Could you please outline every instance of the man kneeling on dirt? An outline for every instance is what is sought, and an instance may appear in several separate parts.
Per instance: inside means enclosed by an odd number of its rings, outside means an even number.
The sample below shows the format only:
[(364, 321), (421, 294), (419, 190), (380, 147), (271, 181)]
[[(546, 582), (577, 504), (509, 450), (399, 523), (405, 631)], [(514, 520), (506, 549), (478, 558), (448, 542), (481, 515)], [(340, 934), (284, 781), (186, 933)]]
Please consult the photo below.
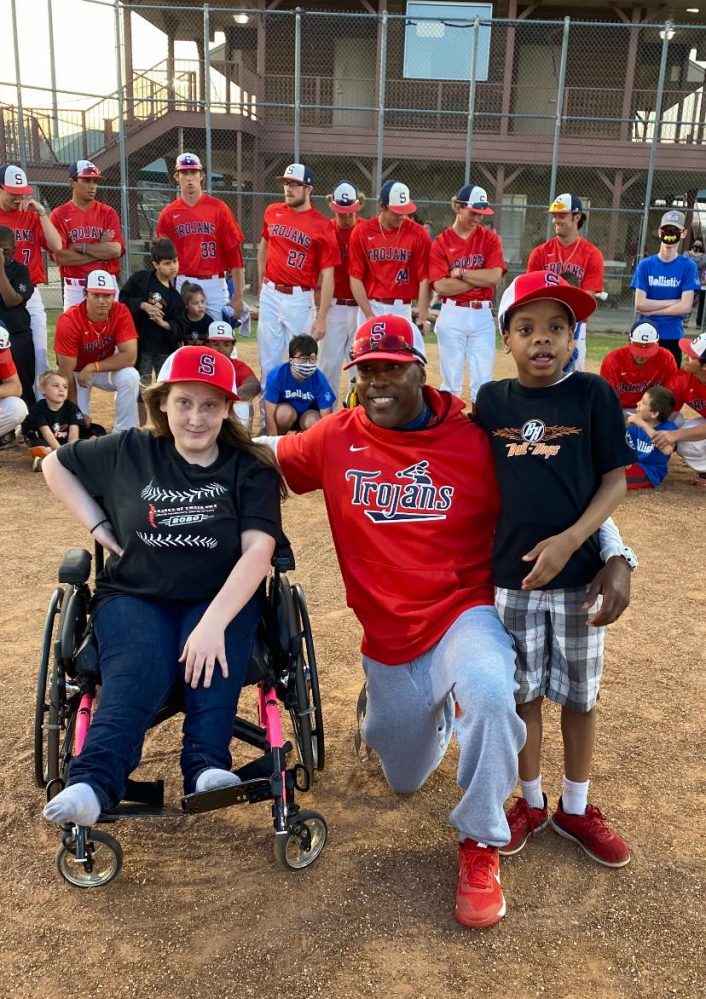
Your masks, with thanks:
[(296, 494), (323, 488), (334, 542), (347, 591), (347, 600), (364, 629), (362, 647), (367, 696), (363, 733), (367, 746), (378, 754), (387, 783), (397, 793), (410, 793), (420, 788), (441, 762), (455, 728), (460, 749), (457, 779), (464, 793), (449, 817), (460, 842), (455, 916), (464, 926), (483, 927), (500, 921), (506, 910), (499, 879), (499, 847), (510, 839), (503, 804), (517, 782), (517, 755), (525, 740), (525, 727), (515, 711), (514, 688), (515, 658), (512, 643), (496, 613), (491, 575), (491, 553), (499, 503), (490, 445), (484, 432), (463, 413), (463, 400), (426, 386), (425, 357), (414, 346), (414, 326), (404, 317), (387, 315), (370, 319), (357, 330), (348, 367), (356, 366), (357, 408), (340, 410), (301, 435), (266, 439), (274, 448), (288, 484)]

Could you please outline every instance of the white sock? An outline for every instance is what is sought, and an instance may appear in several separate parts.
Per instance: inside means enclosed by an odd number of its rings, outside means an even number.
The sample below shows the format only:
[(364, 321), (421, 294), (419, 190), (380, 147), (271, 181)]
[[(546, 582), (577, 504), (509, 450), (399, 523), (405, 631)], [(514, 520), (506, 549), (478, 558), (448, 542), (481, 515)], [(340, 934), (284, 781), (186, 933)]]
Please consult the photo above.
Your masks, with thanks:
[(537, 778), (529, 781), (520, 780), (520, 784), (523, 797), (531, 808), (544, 809), (544, 800), (541, 773)]
[(585, 813), (588, 802), (588, 797), (589, 781), (581, 782), (572, 782), (565, 775), (563, 779), (562, 800), (563, 811), (568, 814), (581, 815)]
[(62, 824), (71, 822), (77, 825), (90, 826), (96, 822), (102, 810), (98, 797), (92, 787), (86, 783), (77, 783), (67, 787), (46, 804), (44, 811), (44, 817), (51, 822)]
[(241, 783), (241, 778), (237, 775), (227, 770), (216, 768), (208, 768), (199, 775), (196, 781), (195, 789), (196, 793), (204, 792), (235, 785)]

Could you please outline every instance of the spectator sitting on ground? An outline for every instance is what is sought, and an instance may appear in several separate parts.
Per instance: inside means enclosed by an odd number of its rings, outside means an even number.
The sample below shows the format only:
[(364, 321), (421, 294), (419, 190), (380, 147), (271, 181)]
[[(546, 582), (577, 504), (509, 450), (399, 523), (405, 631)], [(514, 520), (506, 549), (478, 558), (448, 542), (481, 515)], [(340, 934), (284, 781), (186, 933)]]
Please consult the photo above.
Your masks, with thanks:
[(669, 386), (678, 369), (673, 354), (659, 345), (659, 332), (654, 324), (644, 320), (639, 320), (631, 326), (628, 345), (613, 350), (606, 354), (601, 365), (600, 374), (615, 390), (618, 395), (621, 406), (627, 415), (634, 412), (645, 391), (655, 385)]
[(138, 426), (137, 398), (139, 375), (135, 367), (137, 359), (137, 332), (127, 306), (115, 301), (115, 289), (113, 276), (101, 269), (90, 272), (86, 280), (85, 298), (83, 302), (68, 309), (57, 319), (55, 347), (59, 371), (67, 378), (69, 386), (68, 398), (82, 411), (86, 427), (90, 426), (90, 400), (92, 387), (116, 393), (114, 432)]
[(636, 460), (626, 467), (627, 490), (632, 490), (656, 488), (667, 475), (669, 458), (674, 450), (674, 444), (663, 443), (657, 446), (654, 438), (657, 431), (669, 431), (677, 429), (676, 424), (669, 419), (675, 407), (675, 397), (669, 389), (659, 385), (654, 385), (646, 390), (636, 408), (636, 413), (629, 416), (627, 420), (626, 441), (636, 454)]
[(237, 397), (233, 404), (233, 412), (246, 429), (252, 430), (253, 410), (252, 400), (261, 392), (261, 385), (253, 370), (244, 362), (239, 360), (237, 356), (237, 348), (232, 328), (226, 320), (212, 322), (209, 327), (207, 343), (210, 348), (228, 357), (235, 370)]
[(209, 327), (215, 318), (206, 312), (206, 299), (204, 291), (200, 285), (190, 282), (185, 282), (181, 289), (181, 296), (184, 304), (185, 316), (184, 345), (191, 345), (205, 344), (207, 340)]
[(0, 321), (0, 449), (16, 445), (15, 430), (27, 416), (27, 408), (21, 397), (22, 389), (20, 380), (12, 357), (9, 334), (5, 326)]
[(294, 336), (289, 343), (289, 361), (273, 369), (267, 377), (264, 395), (266, 434), (273, 436), (285, 434), (293, 430), (306, 431), (323, 417), (331, 413), (335, 394), (325, 377), (317, 368), (318, 345), (315, 339), (309, 335)]
[(31, 457), (33, 458), (33, 471), (39, 471), (44, 457), (64, 444), (76, 442), (79, 438), (79, 429), (84, 420), (76, 404), (68, 398), (69, 384), (68, 379), (55, 368), (42, 373), (38, 381), (39, 387), (44, 397), (33, 405), (22, 425), (22, 432)]

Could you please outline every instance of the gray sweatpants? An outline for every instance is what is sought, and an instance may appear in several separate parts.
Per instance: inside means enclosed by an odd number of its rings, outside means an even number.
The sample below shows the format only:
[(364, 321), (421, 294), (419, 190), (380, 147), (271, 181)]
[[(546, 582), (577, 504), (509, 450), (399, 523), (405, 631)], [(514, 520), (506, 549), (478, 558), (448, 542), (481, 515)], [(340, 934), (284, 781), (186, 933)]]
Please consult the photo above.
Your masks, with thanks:
[(526, 739), (525, 727), (515, 711), (515, 656), (511, 639), (491, 605), (465, 610), (436, 645), (418, 658), (402, 665), (390, 666), (364, 656), (363, 665), (367, 680), (367, 706), (363, 729), (364, 742), (379, 755), (388, 785), (398, 793), (410, 793), (420, 788), (442, 760), (454, 729), (454, 708), (456, 703), (462, 712), (455, 725), (460, 751), (457, 780), (464, 793), (449, 817), (461, 840), (468, 838), (499, 847), (511, 838), (503, 807), (517, 780), (517, 756)]

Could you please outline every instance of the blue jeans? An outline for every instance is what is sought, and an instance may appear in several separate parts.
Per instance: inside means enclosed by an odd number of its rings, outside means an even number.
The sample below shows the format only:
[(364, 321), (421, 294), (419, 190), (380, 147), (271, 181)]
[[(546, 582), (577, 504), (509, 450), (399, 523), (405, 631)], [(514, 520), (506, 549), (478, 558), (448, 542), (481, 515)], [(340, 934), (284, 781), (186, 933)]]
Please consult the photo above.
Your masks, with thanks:
[(261, 608), (259, 597), (254, 596), (225, 630), (225, 644), (229, 676), (224, 678), (217, 663), (209, 689), (201, 682), (195, 690), (184, 682), (184, 665), (178, 662), (188, 636), (200, 619), (210, 602), (188, 605), (124, 595), (107, 600), (96, 612), (93, 623), (99, 651), (102, 684), (98, 704), (82, 753), (71, 762), (68, 784), (86, 782), (95, 790), (104, 811), (114, 807), (123, 797), (128, 777), (139, 764), (146, 731), (179, 683), (183, 689), (185, 713), (181, 759), (185, 793), (192, 793), (199, 774), (211, 766), (230, 770), (232, 762), (229, 749), (237, 703), (251, 655)]

